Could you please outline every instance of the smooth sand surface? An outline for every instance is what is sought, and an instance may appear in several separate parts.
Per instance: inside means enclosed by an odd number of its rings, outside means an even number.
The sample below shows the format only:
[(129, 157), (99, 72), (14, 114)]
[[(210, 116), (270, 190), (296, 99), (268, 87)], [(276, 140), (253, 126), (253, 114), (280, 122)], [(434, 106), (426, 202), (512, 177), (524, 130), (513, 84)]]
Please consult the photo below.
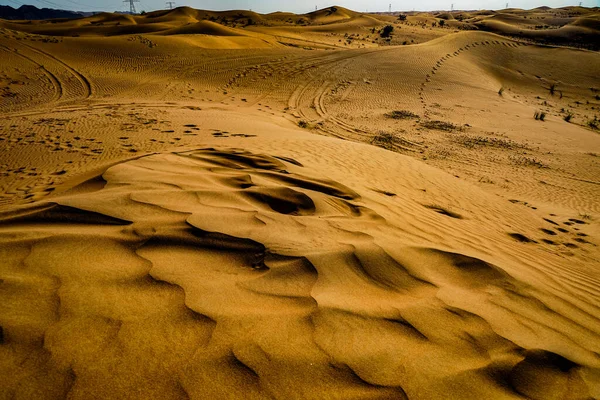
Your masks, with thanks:
[[(583, 44), (598, 34), (598, 10), (577, 8), (439, 15), (412, 13), (402, 22), (395, 16), (360, 14), (340, 7), (304, 15), (237, 12), (218, 13), (182, 8), (139, 16), (104, 14), (78, 20), (0, 22), (0, 399), (600, 399), (600, 121), (600, 54), (573, 47), (555, 36), (577, 26), (587, 31)], [(536, 35), (515, 34), (497, 27), (521, 27), (523, 15)], [(396, 27), (389, 43), (377, 33), (388, 23)]]

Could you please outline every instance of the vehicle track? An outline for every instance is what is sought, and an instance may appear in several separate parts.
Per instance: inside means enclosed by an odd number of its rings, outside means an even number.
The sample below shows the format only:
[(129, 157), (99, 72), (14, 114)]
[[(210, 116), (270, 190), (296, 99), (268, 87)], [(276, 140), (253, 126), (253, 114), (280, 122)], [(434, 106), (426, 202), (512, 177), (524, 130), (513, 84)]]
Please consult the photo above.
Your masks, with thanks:
[(60, 81), (57, 76), (56, 76), (43, 65), (38, 62), (34, 59), (24, 54), (17, 49), (13, 49), (3, 45), (0, 45), (0, 47), (6, 51), (11, 52), (16, 55), (32, 63), (40, 68), (52, 84), (54, 88), (54, 92), (53, 97), (51, 101), (55, 102), (59, 100), (63, 97), (64, 93), (63, 87)]
[[(343, 54), (333, 60), (328, 60), (321, 65), (318, 72), (314, 77), (303, 84), (298, 85), (288, 100), (288, 106), (293, 110), (297, 110), (300, 117), (312, 120), (315, 119), (320, 119), (324, 122), (330, 122), (334, 127), (345, 131), (346, 135), (341, 135), (336, 130), (321, 124), (317, 128), (327, 134), (345, 139), (353, 139), (364, 140), (364, 136), (370, 136), (370, 133), (354, 126), (330, 114), (325, 106), (325, 101), (328, 94), (335, 85), (335, 81), (325, 76), (336, 70), (340, 70), (357, 58), (364, 57), (376, 52), (387, 51), (393, 50), (391, 49), (380, 49), (368, 51), (362, 51), (357, 54)], [(311, 109), (314, 110), (315, 115), (311, 117)], [(301, 104), (309, 104), (308, 108)], [(352, 134), (351, 138), (346, 134)], [(323, 81), (320, 85), (317, 83)]]
[(457, 49), (453, 52), (448, 53), (437, 60), (434, 65), (429, 71), (425, 77), (425, 80), (421, 82), (419, 94), (419, 99), (423, 109), (423, 114), (426, 119), (429, 115), (428, 106), (425, 97), (427, 87), (437, 73), (441, 70), (444, 65), (444, 63), (451, 59), (459, 56), (480, 46), (495, 46), (502, 45), (508, 47), (513, 47), (517, 48), (521, 46), (526, 46), (527, 44), (519, 42), (509, 42), (498, 40), (486, 40), (482, 41), (478, 41), (469, 43)]
[(55, 56), (51, 54), (27, 44), (22, 43), (20, 44), (28, 48), (32, 51), (42, 56), (43, 57), (47, 57), (55, 61), (71, 73), (80, 83), (84, 89), (84, 93), (83, 97), (86, 99), (91, 97), (94, 91), (91, 83), (87, 77), (82, 74), (74, 68), (69, 65)]

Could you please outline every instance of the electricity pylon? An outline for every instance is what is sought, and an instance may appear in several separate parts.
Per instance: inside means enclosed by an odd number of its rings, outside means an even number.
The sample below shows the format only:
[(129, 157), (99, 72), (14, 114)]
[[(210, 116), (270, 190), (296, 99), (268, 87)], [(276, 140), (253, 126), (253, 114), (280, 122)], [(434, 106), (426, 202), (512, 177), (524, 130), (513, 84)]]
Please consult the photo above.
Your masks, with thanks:
[(136, 14), (136, 11), (134, 3), (136, 2), (140, 2), (140, 0), (124, 0), (124, 3), (129, 3), (130, 7), (130, 13), (132, 14)]
[(166, 2), (167, 6), (169, 6), (170, 9), (173, 9), (173, 7), (176, 3), (172, 1), (168, 1)]

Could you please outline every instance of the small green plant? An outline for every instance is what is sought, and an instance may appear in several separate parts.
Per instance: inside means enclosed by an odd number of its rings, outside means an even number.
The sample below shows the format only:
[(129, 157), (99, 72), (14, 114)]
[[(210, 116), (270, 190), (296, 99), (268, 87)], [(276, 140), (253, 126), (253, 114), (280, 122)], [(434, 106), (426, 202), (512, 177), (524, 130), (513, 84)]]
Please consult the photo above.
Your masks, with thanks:
[(536, 111), (534, 114), (535, 121), (536, 120), (544, 121), (546, 116), (546, 113), (543, 111)]

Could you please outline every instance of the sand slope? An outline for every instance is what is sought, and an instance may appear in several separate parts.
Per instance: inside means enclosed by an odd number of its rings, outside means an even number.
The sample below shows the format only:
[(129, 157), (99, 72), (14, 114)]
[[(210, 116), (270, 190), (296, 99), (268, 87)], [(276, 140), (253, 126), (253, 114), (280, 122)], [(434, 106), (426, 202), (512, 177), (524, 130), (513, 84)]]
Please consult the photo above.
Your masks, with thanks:
[[(152, 155), (113, 166), (97, 177), (49, 201), (2, 214), (0, 232), (5, 263), (2, 274), (3, 372), (12, 371), (2, 390), (17, 397), (122, 398), (445, 398), (452, 392), (463, 398), (586, 398), (598, 396), (600, 363), (597, 274), (580, 262), (566, 266), (563, 258), (546, 252), (543, 245), (519, 242), (508, 234), (537, 235), (529, 229), (539, 223), (532, 215), (439, 172), (381, 149), (296, 137), (305, 143), (292, 160), (283, 142), (276, 143), (277, 153), (215, 148)], [(384, 167), (403, 179), (386, 178), (385, 186), (367, 177)], [(460, 214), (445, 215), (436, 203), (443, 200), (460, 208)], [(341, 166), (332, 150), (353, 158), (355, 167)], [(329, 176), (353, 176), (350, 182), (329, 179), (315, 172), (326, 168)], [(318, 161), (310, 154), (316, 150), (329, 161)]]

